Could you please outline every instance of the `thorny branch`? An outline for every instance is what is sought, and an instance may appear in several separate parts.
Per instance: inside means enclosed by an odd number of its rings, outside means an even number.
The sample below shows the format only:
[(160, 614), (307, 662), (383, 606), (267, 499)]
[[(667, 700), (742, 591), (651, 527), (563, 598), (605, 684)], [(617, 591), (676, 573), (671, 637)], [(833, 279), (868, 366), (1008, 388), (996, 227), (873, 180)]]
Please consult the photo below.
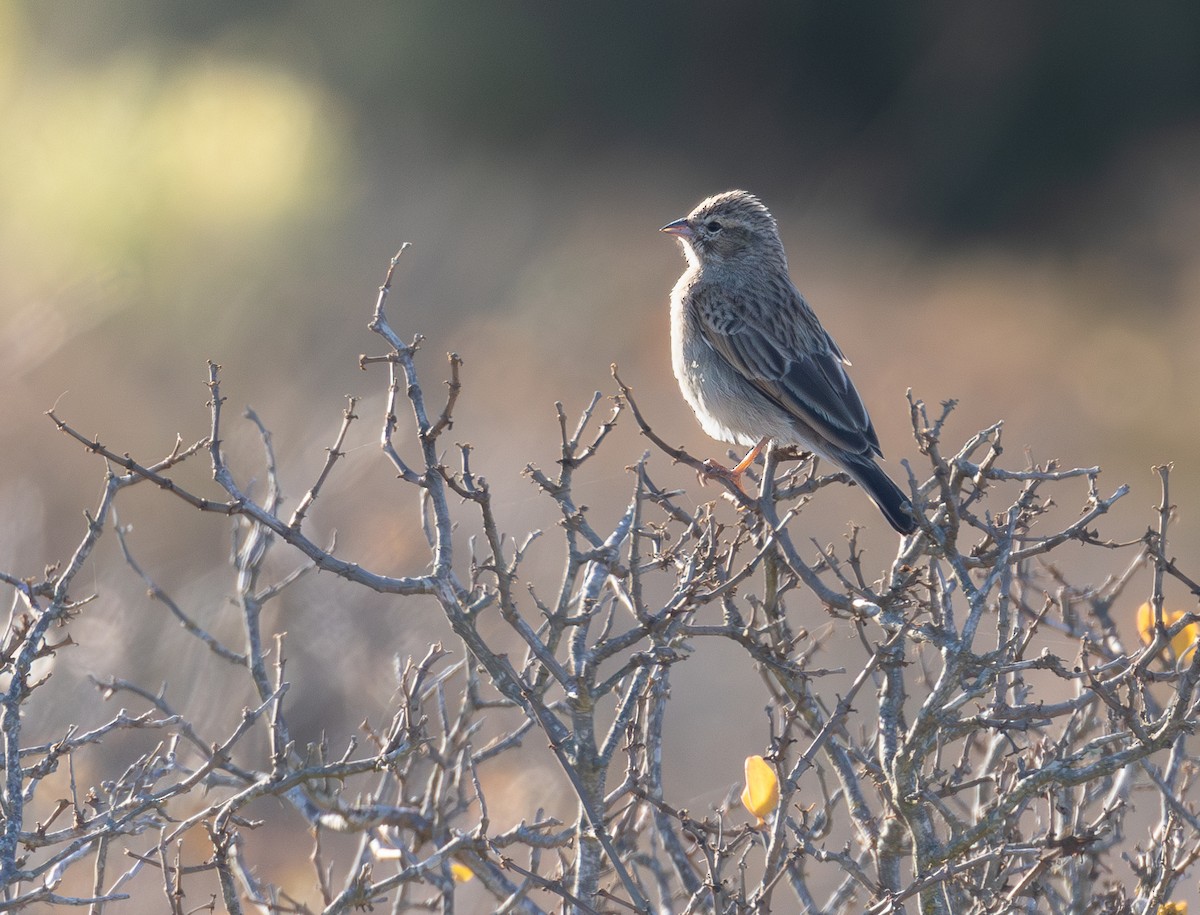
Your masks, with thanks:
[[(1002, 424), (979, 431), (953, 452), (945, 444), (952, 401), (935, 413), (910, 396), (910, 415), (924, 470), (909, 469), (922, 526), (873, 574), (854, 530), (840, 548), (798, 536), (808, 507), (845, 474), (820, 474), (812, 461), (773, 450), (762, 460), (752, 493), (718, 477), (719, 497), (695, 509), (684, 490), (661, 487), (659, 455), (703, 474), (709, 464), (663, 441), (613, 366), (618, 391), (606, 413), (597, 393), (576, 422), (556, 403), (560, 440), (554, 472), (528, 466), (530, 485), (557, 510), (560, 537), (512, 536), (467, 443), (446, 445), (458, 401), (471, 393), (468, 366), (451, 353), (445, 398), (429, 404), (416, 362), (423, 339), (401, 340), (386, 316), (399, 253), (391, 262), (369, 325), (388, 350), (359, 360), (364, 370), (387, 366), (379, 445), (401, 488), (420, 495), (411, 525), (428, 549), (404, 576), (371, 571), (317, 543), (309, 516), (345, 459), (358, 401), (351, 397), (323, 464), (289, 512), (267, 425), (247, 411), (262, 444), (266, 486), (259, 498), (227, 460), (219, 365), (209, 363), (209, 434), (149, 464), (82, 434), (52, 410), (55, 426), (106, 463), (100, 499), (72, 556), (40, 577), (0, 571), (13, 603), (1, 651), (0, 736), (5, 764), (0, 851), (1, 912), (57, 904), (113, 912), (157, 892), (171, 911), (349, 912), (386, 904), (393, 912), (467, 905), (504, 912), (863, 912), (979, 913), (997, 911), (1156, 912), (1200, 856), (1200, 814), (1188, 795), (1199, 762), (1191, 745), (1200, 696), (1199, 614), (1171, 612), (1168, 589), (1200, 590), (1168, 550), (1170, 465), (1156, 468), (1162, 501), (1144, 538), (1124, 543), (1102, 538), (1097, 528), (1128, 488), (1102, 495), (1099, 468), (1003, 467)], [(363, 711), (362, 735), (302, 742), (294, 736), (291, 673), (280, 617), (266, 612), (312, 570), (331, 571), (361, 590), (435, 600), (456, 641), (398, 665), (388, 713)], [(42, 696), (48, 661), (70, 657), (77, 619), (97, 604), (76, 579), (110, 527), (127, 566), (216, 676), (241, 684), (248, 707), (218, 724), (202, 689), (168, 702), (167, 688), (111, 676), (96, 680), (99, 701), (124, 697), (142, 710), (111, 712), (95, 725), (46, 730)], [(719, 672), (731, 686), (761, 680), (767, 707), (761, 752), (779, 778), (779, 806), (755, 826), (735, 806), (735, 776), (710, 770), (708, 782), (731, 787), (725, 800), (690, 813), (675, 782), (668, 723), (683, 712), (670, 684), (677, 664), (703, 664), (714, 639), (726, 641), (743, 661)], [(197, 510), (235, 519), (230, 594), (239, 622), (237, 635), (156, 583), (114, 507), (122, 491), (145, 481)], [(577, 472), (602, 460), (624, 464), (611, 435), (626, 414), (653, 447), (630, 466), (628, 499), (615, 522), (603, 526), (580, 499)], [(537, 804), (515, 822), (495, 820), (495, 788), (532, 771), (572, 801), (551, 817)], [(252, 860), (255, 835), (286, 829), (316, 875), (310, 887), (270, 876)], [(1062, 546), (1127, 556), (1101, 585), (1069, 584)], [(1153, 619), (1142, 645), (1122, 640), (1139, 578)], [(205, 493), (179, 483), (176, 470), (204, 454), (217, 491)], [(1158, 819), (1136, 836), (1127, 813), (1137, 793), (1160, 798)], [(549, 583), (529, 570), (536, 550), (561, 551), (561, 573)], [(859, 653), (840, 645), (832, 661), (834, 632), (856, 637)], [(721, 721), (687, 721), (721, 742)], [(295, 842), (295, 816), (309, 828), (311, 850)], [(557, 770), (534, 766), (544, 742)], [(273, 572), (281, 547), (290, 572)]]

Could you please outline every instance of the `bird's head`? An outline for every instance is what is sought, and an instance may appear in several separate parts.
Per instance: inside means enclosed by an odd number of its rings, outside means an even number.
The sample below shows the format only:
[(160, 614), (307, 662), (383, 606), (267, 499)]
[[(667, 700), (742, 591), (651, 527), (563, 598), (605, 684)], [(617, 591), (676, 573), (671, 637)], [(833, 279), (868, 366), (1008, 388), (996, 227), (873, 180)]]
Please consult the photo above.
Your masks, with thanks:
[(659, 231), (678, 237), (690, 262), (697, 265), (733, 264), (757, 260), (777, 260), (786, 267), (786, 262), (775, 219), (757, 197), (745, 191), (733, 190), (709, 198), (703, 201), (686, 217), (663, 226)]

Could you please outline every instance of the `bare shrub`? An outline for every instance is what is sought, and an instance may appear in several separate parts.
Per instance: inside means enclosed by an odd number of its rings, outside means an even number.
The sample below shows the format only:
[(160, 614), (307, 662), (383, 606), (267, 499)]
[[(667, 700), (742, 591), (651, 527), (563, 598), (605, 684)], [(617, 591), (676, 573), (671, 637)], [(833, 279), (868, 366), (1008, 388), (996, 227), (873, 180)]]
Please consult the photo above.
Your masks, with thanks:
[[(3, 647), (3, 911), (53, 903), (124, 912), (167, 901), (168, 911), (345, 912), (376, 907), (451, 911), (467, 891), (498, 912), (930, 912), (1158, 912), (1200, 850), (1200, 824), (1185, 797), (1197, 764), (1188, 743), (1197, 711), (1198, 652), (1170, 647), (1196, 634), (1197, 615), (1163, 613), (1164, 579), (1200, 591), (1168, 556), (1169, 468), (1160, 466), (1161, 507), (1140, 541), (1110, 543), (1096, 526), (1126, 488), (1103, 495), (1098, 468), (1004, 467), (999, 423), (948, 449), (941, 439), (950, 403), (934, 414), (912, 400), (912, 427), (926, 466), (909, 481), (925, 519), (877, 582), (867, 574), (854, 533), (840, 548), (794, 542), (789, 521), (842, 474), (821, 475), (811, 460), (770, 453), (750, 494), (724, 482), (723, 498), (695, 510), (654, 481), (652, 453), (702, 469), (703, 463), (658, 439), (618, 373), (611, 408), (597, 395), (574, 424), (560, 405), (561, 451), (553, 473), (530, 467), (527, 474), (561, 518), (555, 537), (512, 539), (468, 448), (446, 442), (460, 390), (460, 360), (451, 355), (447, 396), (431, 406), (413, 362), (420, 338), (404, 343), (384, 316), (394, 259), (370, 324), (388, 351), (361, 361), (389, 374), (380, 445), (401, 483), (421, 497), (411, 520), (428, 549), (406, 576), (378, 574), (306, 535), (305, 517), (337, 468), (357, 404), (351, 400), (321, 472), (290, 511), (283, 502), (270, 437), (255, 416), (264, 449), (265, 490), (256, 497), (225, 459), (219, 367), (209, 364), (211, 427), (206, 437), (147, 463), (91, 439), (51, 412), (58, 429), (100, 457), (106, 469), (102, 495), (72, 556), (39, 576), (2, 573), (14, 599)], [(432, 597), (460, 644), (435, 645), (398, 667), (391, 718), (345, 748), (292, 738), (286, 639), (263, 626), (263, 609), (315, 568), (382, 595)], [(175, 706), (151, 686), (122, 679), (97, 680), (95, 702), (117, 696), (134, 705), (93, 727), (40, 734), (41, 662), (67, 651), (92, 598), (79, 574), (103, 534), (118, 538), (127, 565), (204, 651), (252, 686), (255, 701), (225, 732), (203, 730), (204, 690)], [(711, 639), (734, 644), (744, 663), (719, 677), (761, 677), (771, 690), (770, 745), (758, 748), (778, 777), (779, 805), (756, 826), (737, 805), (738, 784), (724, 803), (689, 812), (664, 778), (663, 737), (675, 665), (694, 663)], [(242, 622), (241, 645), (210, 632), (140, 564), (113, 507), (135, 485), (235, 520), (231, 592)], [(563, 820), (531, 808), (517, 825), (493, 826), (480, 772), (502, 764), (518, 767), (534, 745), (548, 747), (572, 790), (575, 814)], [(604, 449), (616, 422), (634, 422), (656, 447), (631, 466), (628, 503), (611, 529), (598, 529), (572, 492), (575, 473), (588, 462), (624, 462)], [(250, 837), (290, 829), (284, 853), (311, 865), (306, 881), (274, 886), (256, 872)], [(800, 602), (820, 604), (840, 629), (858, 633), (863, 662), (849, 669), (788, 611)], [(1127, 645), (1118, 631), (1132, 578), (1149, 567), (1150, 644)], [(1071, 584), (1058, 560), (1064, 546), (1101, 552), (1114, 572), (1097, 585)], [(523, 573), (532, 549), (560, 550), (566, 562), (554, 593), (542, 593)], [(222, 496), (212, 499), (179, 482), (178, 469), (206, 458)], [(416, 435), (420, 460), (406, 460), (393, 442), (401, 428)], [(291, 573), (269, 578), (264, 562), (281, 551), (297, 563)], [(1078, 643), (1075, 658), (1054, 655), (1043, 635)], [(1130, 817), (1134, 793), (1154, 799), (1154, 816)], [(154, 902), (137, 876), (157, 873)], [(480, 622), (502, 619), (504, 639)]]

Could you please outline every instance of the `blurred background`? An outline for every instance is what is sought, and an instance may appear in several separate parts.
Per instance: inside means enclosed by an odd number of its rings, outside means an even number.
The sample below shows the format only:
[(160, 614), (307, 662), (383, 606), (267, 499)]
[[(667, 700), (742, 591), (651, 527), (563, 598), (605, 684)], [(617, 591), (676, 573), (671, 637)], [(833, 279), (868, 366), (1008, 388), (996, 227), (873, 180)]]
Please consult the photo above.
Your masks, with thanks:
[[(83, 431), (147, 463), (207, 433), (205, 359), (222, 363), (230, 451), (243, 483), (262, 476), (258, 443), (238, 410), (251, 403), (273, 432), (286, 494), (295, 502), (317, 474), (349, 393), (363, 396), (345, 463), (311, 516), (316, 540), (339, 530), (339, 552), (381, 572), (408, 573), (424, 567), (413, 494), (397, 484), (377, 451), (385, 373), (359, 371), (357, 355), (382, 351), (365, 327), (390, 255), (408, 241), (389, 309), (401, 336), (426, 335), (421, 367), (436, 398), (450, 349), (465, 360), (454, 439), (472, 442), (512, 533), (553, 526), (555, 514), (520, 473), (527, 462), (554, 467), (557, 399), (574, 416), (596, 390), (612, 393), (609, 364), (616, 361), (659, 434), (705, 458), (725, 451), (701, 433), (669, 373), (667, 295), (685, 262), (658, 229), (709, 194), (739, 186), (758, 193), (778, 217), (795, 279), (849, 357), (895, 476), (915, 457), (904, 391), (933, 404), (958, 398), (944, 447), (1001, 418), (1010, 468), (1032, 460), (1103, 466), (1106, 494), (1127, 481), (1134, 490), (1101, 529), (1114, 539), (1141, 536), (1159, 496), (1151, 465), (1174, 460), (1175, 548), (1186, 570), (1200, 540), (1200, 384), (1200, 6), (793, 3), (456, 4), (365, 0), (348, 10), (318, 1), (184, 4), (0, 0), (0, 380), (0, 568), (27, 577), (68, 556), (101, 489), (103, 468), (41, 416), (50, 406)], [(317, 578), (281, 601), (272, 625), (289, 630), (299, 730), (345, 738), (363, 718), (386, 715), (394, 685), (391, 658), (417, 652), (441, 632), (433, 606), (379, 601)], [(185, 694), (220, 668), (168, 622), (108, 541), (87, 573), (103, 598), (78, 625), (79, 648), (59, 655), (58, 696), (85, 689), (84, 674), (119, 674)], [(216, 632), (238, 639), (223, 563), (229, 526), (156, 492), (131, 492), (118, 506), (141, 564)], [(718, 682), (685, 664), (676, 673), (677, 716), (670, 761), (698, 810), (720, 799), (767, 737), (760, 685)], [(644, 443), (626, 423), (577, 480), (599, 527), (620, 514)], [(896, 541), (860, 491), (825, 491), (796, 523), (819, 542), (841, 542), (850, 518), (870, 526), (863, 538), (881, 569)], [(716, 496), (654, 455), (659, 481), (691, 487), (695, 505)], [(1075, 579), (1096, 581), (1113, 569), (1081, 557)], [(560, 560), (550, 537), (540, 567), (550, 588)], [(744, 659), (704, 644), (713, 661), (746, 672)], [(181, 477), (214, 495), (202, 466)], [(369, 663), (337, 665), (348, 652)]]

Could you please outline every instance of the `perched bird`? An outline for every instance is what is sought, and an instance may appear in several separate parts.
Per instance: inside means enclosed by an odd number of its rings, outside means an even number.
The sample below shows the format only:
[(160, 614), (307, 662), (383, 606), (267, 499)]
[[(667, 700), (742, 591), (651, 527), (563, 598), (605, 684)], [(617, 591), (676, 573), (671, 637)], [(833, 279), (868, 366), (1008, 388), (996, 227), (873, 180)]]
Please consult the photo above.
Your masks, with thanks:
[(870, 496), (893, 528), (906, 535), (918, 528), (909, 500), (874, 460), (883, 455), (871, 419), (844, 367), (849, 364), (791, 280), (776, 221), (757, 197), (736, 189), (704, 200), (687, 216), (661, 228), (680, 241), (689, 265), (671, 292), (672, 364), (683, 394), (707, 434), (718, 440), (754, 447), (729, 473), (736, 481), (767, 444), (800, 446), (847, 472)]

